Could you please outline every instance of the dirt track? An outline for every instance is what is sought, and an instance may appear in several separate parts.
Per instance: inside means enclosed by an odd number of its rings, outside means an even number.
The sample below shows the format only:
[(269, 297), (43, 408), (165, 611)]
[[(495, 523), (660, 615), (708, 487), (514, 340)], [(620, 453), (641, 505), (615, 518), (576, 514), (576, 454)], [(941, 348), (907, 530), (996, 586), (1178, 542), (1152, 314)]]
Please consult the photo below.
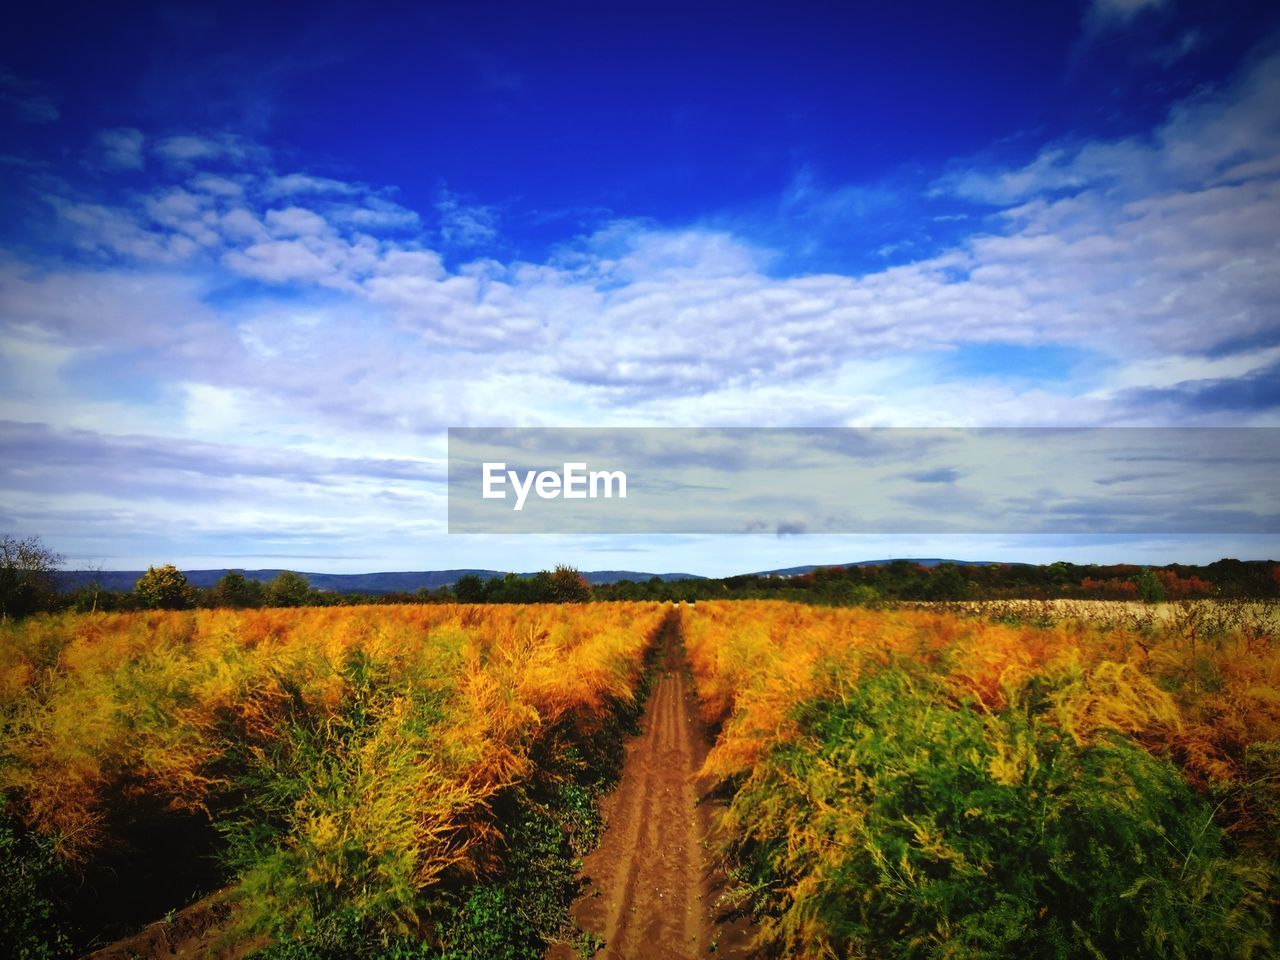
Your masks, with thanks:
[[(675, 620), (664, 632), (659, 678), (650, 696), (642, 722), (642, 734), (629, 743), (620, 785), (604, 804), (606, 828), (600, 846), (585, 859), (586, 890), (571, 910), (576, 923), (605, 942), (597, 956), (609, 960), (676, 960), (707, 956), (748, 957), (751, 933), (744, 921), (723, 921), (718, 900), (724, 882), (710, 866), (704, 844), (709, 832), (712, 808), (700, 802), (700, 785), (694, 779), (710, 746), (699, 720)], [(566, 945), (557, 945), (548, 953), (548, 960), (569, 960), (578, 954)]]

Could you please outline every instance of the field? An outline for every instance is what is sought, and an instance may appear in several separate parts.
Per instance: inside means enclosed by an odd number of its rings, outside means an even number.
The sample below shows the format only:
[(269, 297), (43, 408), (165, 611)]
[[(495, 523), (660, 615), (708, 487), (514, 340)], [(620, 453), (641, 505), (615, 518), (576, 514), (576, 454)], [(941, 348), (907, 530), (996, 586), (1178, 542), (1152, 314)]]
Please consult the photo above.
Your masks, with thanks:
[(700, 603), (685, 622), (686, 643), (705, 719), (722, 730), (704, 768), (729, 797), (723, 848), (760, 920), (764, 945), (787, 957), (1170, 957), (1273, 956), (1280, 840), (1280, 655), (1273, 610), (1190, 603), (1147, 618), (1132, 611), (1066, 610), (1027, 605), (888, 611), (820, 609), (773, 602)]
[[(747, 956), (817, 958), (1272, 957), (1280, 886), (1280, 657), (1274, 606), (1196, 602), (1158, 606), (1009, 603), (877, 609), (815, 607), (773, 600), (682, 604), (458, 605), (55, 616), (0, 627), (0, 789), (4, 794), (1, 940), (28, 956), (65, 957), (128, 935), (150, 920), (155, 955), (285, 958), (372, 957), (571, 957), (602, 949), (605, 957)], [(135, 938), (100, 955), (125, 957), (142, 943)]]
[[(6, 799), (7, 913), (0, 922), (7, 943), (29, 939), (28, 956), (57, 956), (125, 931), (112, 920), (147, 921), (225, 883), (233, 884), (236, 909), (226, 935), (252, 945), (303, 943), (306, 949), (269, 948), (263, 956), (531, 956), (539, 952), (575, 883), (571, 860), (594, 842), (595, 796), (616, 773), (624, 722), (634, 711), (646, 653), (670, 609), (653, 603), (600, 606), (422, 607), (191, 612), (40, 618), (5, 628), (0, 663), (3, 734), (0, 781)], [(502, 939), (501, 953), (485, 941)]]

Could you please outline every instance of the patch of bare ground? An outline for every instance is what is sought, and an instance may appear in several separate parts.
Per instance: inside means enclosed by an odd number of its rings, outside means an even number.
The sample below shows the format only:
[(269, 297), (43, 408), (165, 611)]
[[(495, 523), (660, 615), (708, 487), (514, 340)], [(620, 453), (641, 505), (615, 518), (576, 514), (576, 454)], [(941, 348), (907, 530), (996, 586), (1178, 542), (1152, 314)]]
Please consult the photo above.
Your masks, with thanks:
[[(659, 678), (650, 695), (642, 721), (642, 734), (629, 742), (619, 787), (604, 801), (605, 830), (600, 845), (584, 860), (584, 892), (570, 910), (577, 924), (604, 945), (595, 956), (607, 960), (682, 960), (709, 956), (744, 958), (752, 956), (750, 945), (754, 930), (721, 902), (727, 879), (717, 870), (706, 847), (716, 811), (697, 775), (711, 744), (699, 718), (682, 645), (675, 629), (665, 632)], [(548, 960), (571, 960), (579, 955), (570, 944), (555, 944), (548, 954)]]

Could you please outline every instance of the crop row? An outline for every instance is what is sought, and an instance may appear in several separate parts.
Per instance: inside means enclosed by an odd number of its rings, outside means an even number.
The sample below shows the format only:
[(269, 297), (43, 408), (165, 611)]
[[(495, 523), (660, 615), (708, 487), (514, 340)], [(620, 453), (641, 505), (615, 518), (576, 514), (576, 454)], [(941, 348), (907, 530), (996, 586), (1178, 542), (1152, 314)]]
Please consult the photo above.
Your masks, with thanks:
[[(347, 955), (356, 940), (381, 955), (466, 956), (509, 914), (511, 888), (484, 884), (508, 870), (519, 830), (535, 836), (542, 814), (562, 816), (551, 846), (591, 830), (592, 792), (603, 785), (621, 739), (617, 718), (633, 709), (648, 650), (670, 607), (644, 603), (591, 606), (461, 606), (177, 612), (36, 618), (4, 629), (0, 652), (0, 779), (9, 845), (46, 854), (50, 870), (82, 879), (146, 841), (150, 822), (174, 818), (207, 826), (217, 837), (209, 843), (238, 902), (236, 930), (265, 944), (317, 944), (311, 953), (277, 952), (281, 956)], [(35, 902), (44, 891), (18, 890), (31, 904), (27, 924), (51, 925), (62, 907)], [(542, 930), (526, 935), (525, 955), (533, 955)], [(46, 938), (44, 955), (56, 955), (67, 943)], [(149, 851), (180, 862), (191, 850)]]
[(1191, 614), (1146, 623), (1142, 628), (1067, 619), (1044, 625), (1008, 624), (946, 611), (827, 609), (762, 601), (703, 603), (684, 609), (684, 633), (702, 709), (720, 734), (704, 768), (727, 793), (723, 851), (761, 925), (764, 945), (787, 957), (1204, 957), (1272, 955), (1280, 845), (1280, 647), (1274, 634), (1230, 624), (1188, 631)]

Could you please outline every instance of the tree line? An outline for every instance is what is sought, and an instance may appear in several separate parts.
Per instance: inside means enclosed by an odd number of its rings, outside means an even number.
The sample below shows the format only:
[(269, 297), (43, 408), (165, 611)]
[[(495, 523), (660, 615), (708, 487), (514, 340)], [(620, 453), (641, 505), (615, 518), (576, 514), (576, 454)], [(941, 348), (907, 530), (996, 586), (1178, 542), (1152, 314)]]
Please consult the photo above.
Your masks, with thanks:
[(328, 606), (374, 604), (459, 602), (470, 603), (556, 603), (585, 602), (593, 599), (592, 589), (576, 569), (564, 565), (526, 577), (510, 574), (485, 580), (475, 575), (462, 576), (456, 583), (432, 590), (425, 587), (411, 593), (361, 594), (314, 589), (304, 574), (286, 570), (263, 582), (232, 569), (209, 588), (199, 588), (172, 564), (149, 567), (130, 590), (109, 589), (94, 580), (60, 591), (56, 575), (63, 558), (35, 538), (20, 539), (7, 535), (0, 538), (0, 620), (17, 620), (35, 613), (68, 610), (80, 612), (210, 608), (250, 609), (264, 607)]
[(1048, 564), (927, 565), (903, 559), (870, 566), (825, 566), (798, 575), (754, 574), (715, 579), (649, 580), (590, 585), (576, 569), (563, 565), (526, 577), (513, 573), (487, 579), (469, 573), (450, 585), (408, 593), (366, 594), (316, 590), (300, 572), (284, 571), (265, 583), (230, 570), (209, 588), (195, 587), (174, 565), (151, 566), (130, 591), (110, 590), (95, 581), (59, 592), (55, 574), (63, 559), (35, 538), (0, 537), (0, 620), (20, 619), (33, 613), (70, 609), (81, 612), (148, 609), (235, 608), (412, 603), (552, 603), (649, 600), (694, 602), (715, 599), (780, 599), (831, 605), (876, 605), (883, 602), (1024, 599), (1113, 599), (1149, 602), (1190, 599), (1256, 599), (1280, 597), (1280, 566), (1272, 561), (1221, 560), (1205, 565), (1170, 564), (1165, 566)]
[(1280, 597), (1280, 566), (1273, 561), (1244, 561), (1225, 559), (1205, 565), (1170, 564), (1156, 568), (1129, 564), (1083, 565), (1061, 562), (1044, 565), (1018, 564), (965, 565), (946, 562), (931, 566), (908, 560), (865, 566), (822, 567), (797, 575), (755, 574), (722, 578), (664, 582), (657, 577), (645, 582), (624, 581), (593, 587), (594, 600), (643, 600), (779, 599), (835, 605), (873, 605), (881, 602), (1028, 599), (1107, 599), (1155, 602), (1191, 599), (1259, 599)]

